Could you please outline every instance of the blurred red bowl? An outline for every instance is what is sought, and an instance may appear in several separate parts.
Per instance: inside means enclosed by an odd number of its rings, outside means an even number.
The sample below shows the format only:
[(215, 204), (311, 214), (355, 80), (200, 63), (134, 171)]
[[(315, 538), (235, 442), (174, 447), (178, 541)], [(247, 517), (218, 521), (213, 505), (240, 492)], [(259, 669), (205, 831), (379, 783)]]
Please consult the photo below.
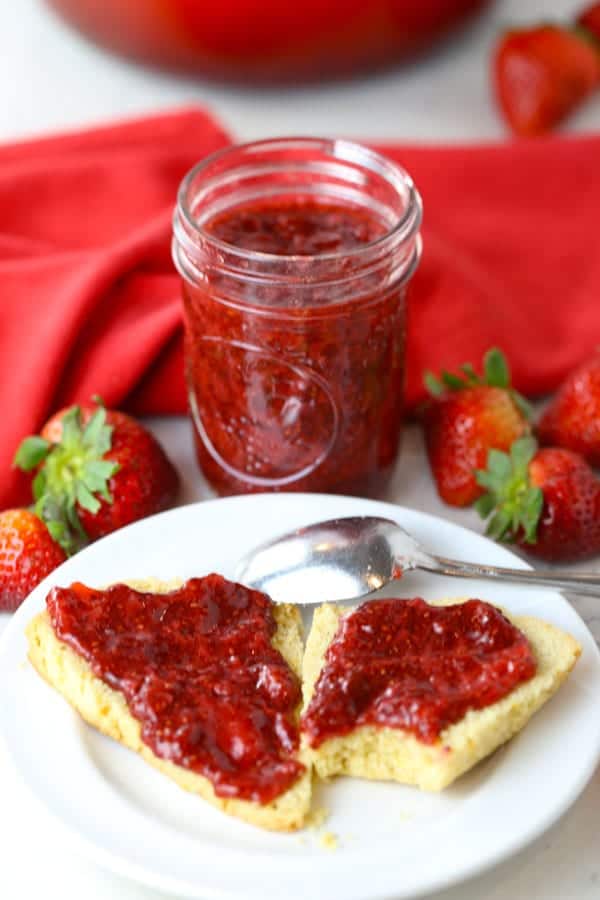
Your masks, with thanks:
[(491, 0), (300, 0), (149, 0), (47, 0), (59, 13), (95, 40), (115, 51), (149, 62), (196, 71), (222, 79), (267, 81), (314, 80), (326, 77), (349, 75), (366, 68), (385, 65), (424, 49)]

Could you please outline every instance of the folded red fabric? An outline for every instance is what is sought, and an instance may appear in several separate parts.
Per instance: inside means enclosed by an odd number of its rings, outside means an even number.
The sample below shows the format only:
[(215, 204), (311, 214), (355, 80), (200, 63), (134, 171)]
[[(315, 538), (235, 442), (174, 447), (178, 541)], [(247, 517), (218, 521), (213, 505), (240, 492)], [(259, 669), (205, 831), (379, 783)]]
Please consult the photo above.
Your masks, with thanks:
[(20, 438), (38, 428), (52, 410), (71, 401), (87, 399), (98, 392), (108, 405), (120, 405), (138, 395), (140, 410), (173, 411), (185, 409), (182, 368), (170, 360), (180, 341), (180, 312), (178, 282), (170, 258), (170, 224), (177, 184), (194, 162), (230, 142), (230, 138), (211, 116), (193, 109), (0, 148), (0, 280), (3, 296), (0, 306), (0, 508), (27, 500), (26, 481), (10, 465)]
[[(170, 260), (170, 222), (177, 184), (191, 164), (231, 140), (213, 118), (198, 110), (186, 110), (98, 129), (0, 148), (0, 274), (3, 296), (0, 306), (0, 508), (27, 500), (24, 483), (10, 466), (19, 439), (38, 428), (50, 412), (61, 405), (99, 393), (109, 405), (124, 406), (138, 413), (164, 413), (185, 411), (178, 279)], [(412, 173), (425, 200), (424, 255), (410, 295), (408, 402), (411, 407), (421, 398), (423, 369), (451, 367), (469, 359), (475, 362), (494, 343), (508, 353), (518, 387), (529, 395), (549, 391), (600, 339), (600, 256), (597, 251), (598, 232), (600, 136), (475, 147), (382, 147)]]

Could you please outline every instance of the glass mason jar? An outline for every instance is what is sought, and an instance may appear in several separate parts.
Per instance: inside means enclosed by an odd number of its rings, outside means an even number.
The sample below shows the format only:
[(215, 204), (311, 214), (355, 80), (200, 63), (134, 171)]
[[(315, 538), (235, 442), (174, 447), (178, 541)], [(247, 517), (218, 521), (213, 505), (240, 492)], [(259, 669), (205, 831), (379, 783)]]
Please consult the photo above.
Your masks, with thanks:
[(315, 491), (380, 496), (387, 486), (398, 452), (403, 410), (406, 288), (420, 257), (421, 200), (407, 172), (373, 151), (351, 142), (314, 139), (277, 139), (236, 146), (216, 153), (192, 169), (181, 184), (174, 220), (173, 256), (183, 280), (186, 379), (198, 459), (206, 478), (219, 494), (265, 491)]

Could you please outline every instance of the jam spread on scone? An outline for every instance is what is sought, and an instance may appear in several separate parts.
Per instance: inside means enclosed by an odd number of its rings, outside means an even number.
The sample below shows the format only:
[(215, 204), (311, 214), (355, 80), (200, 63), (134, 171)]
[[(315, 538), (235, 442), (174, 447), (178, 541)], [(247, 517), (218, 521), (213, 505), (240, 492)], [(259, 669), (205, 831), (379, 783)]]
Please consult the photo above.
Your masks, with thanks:
[(85, 659), (97, 677), (124, 695), (131, 713), (140, 723), (142, 740), (159, 756), (210, 779), (217, 796), (244, 799), (266, 804), (289, 788), (304, 771), (304, 766), (293, 757), (298, 747), (298, 730), (294, 716), (301, 694), (298, 680), (272, 641), (277, 627), (269, 597), (213, 574), (188, 581), (183, 587), (166, 594), (143, 593), (121, 584), (100, 591), (78, 584), (52, 590), (46, 603), (55, 635)]
[(433, 606), (418, 598), (408, 600), (388, 599), (367, 602), (341, 620), (338, 630), (329, 648), (310, 703), (303, 717), (302, 726), (312, 747), (317, 747), (327, 739), (348, 734), (357, 727), (368, 725), (402, 729), (426, 744), (436, 743), (445, 728), (462, 719), (469, 710), (479, 710), (498, 701), (536, 673), (536, 661), (526, 637), (494, 606), (476, 599), (449, 606)]

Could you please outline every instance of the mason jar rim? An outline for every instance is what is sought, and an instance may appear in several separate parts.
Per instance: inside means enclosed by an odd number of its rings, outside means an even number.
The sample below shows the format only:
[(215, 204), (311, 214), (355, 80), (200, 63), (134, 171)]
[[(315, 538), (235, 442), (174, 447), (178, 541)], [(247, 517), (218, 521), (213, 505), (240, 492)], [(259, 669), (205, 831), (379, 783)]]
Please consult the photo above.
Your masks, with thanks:
[[(180, 222), (182, 217), (185, 232), (189, 228), (192, 234), (221, 252), (234, 255), (242, 259), (283, 264), (298, 261), (305, 263), (315, 260), (322, 262), (332, 262), (343, 259), (359, 259), (383, 248), (389, 243), (396, 245), (418, 233), (422, 218), (422, 201), (411, 176), (403, 167), (374, 150), (356, 142), (344, 139), (330, 139), (315, 137), (290, 136), (265, 139), (234, 144), (214, 152), (199, 162), (184, 176), (178, 191), (174, 222), (175, 239), (181, 241), (183, 236)], [(387, 180), (397, 193), (406, 192), (407, 200), (405, 209), (394, 224), (373, 240), (360, 246), (314, 254), (292, 254), (272, 253), (239, 247), (217, 238), (203, 227), (194, 216), (191, 207), (191, 189), (198, 176), (220, 160), (244, 151), (255, 151), (285, 149), (314, 149), (322, 152), (341, 162), (363, 166)], [(219, 174), (214, 181), (218, 184)]]

